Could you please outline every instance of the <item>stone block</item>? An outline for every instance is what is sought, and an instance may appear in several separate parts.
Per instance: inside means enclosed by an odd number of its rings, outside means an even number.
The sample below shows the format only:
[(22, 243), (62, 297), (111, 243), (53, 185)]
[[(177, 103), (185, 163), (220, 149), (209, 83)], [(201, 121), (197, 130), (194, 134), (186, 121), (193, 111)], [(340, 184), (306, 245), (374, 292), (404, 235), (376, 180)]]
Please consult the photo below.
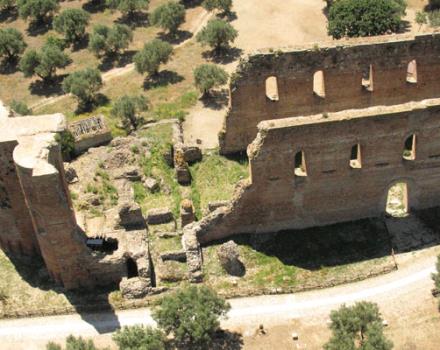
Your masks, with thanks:
[(120, 290), (124, 298), (131, 299), (142, 298), (149, 294), (151, 289), (151, 282), (149, 279), (140, 277), (128, 278), (124, 277), (119, 285)]
[(171, 222), (175, 219), (174, 218), (173, 214), (169, 208), (153, 208), (148, 211), (147, 216), (147, 223), (151, 225), (155, 225), (167, 223)]
[(191, 146), (185, 146), (184, 149), (184, 158), (186, 162), (191, 164), (192, 163), (198, 162), (202, 160), (202, 152), (200, 148), (199, 147)]
[(182, 201), (181, 205), (180, 212), (182, 227), (184, 227), (189, 224), (195, 221), (195, 216), (192, 201), (186, 199)]
[(245, 273), (245, 268), (243, 264), (239, 258), (239, 253), (237, 244), (233, 241), (228, 241), (220, 246), (217, 251), (217, 255), (221, 265), (225, 270), (227, 272), (231, 275), (236, 276), (243, 276)]
[(142, 173), (140, 169), (136, 166), (125, 166), (125, 167), (116, 173), (115, 174), (115, 179), (126, 179), (130, 181), (140, 181), (142, 178)]
[(181, 250), (177, 251), (171, 251), (160, 254), (162, 261), (171, 261), (186, 262), (186, 253), (184, 250)]
[(149, 177), (144, 181), (144, 185), (147, 190), (151, 193), (154, 193), (159, 191), (160, 187), (158, 182), (156, 179)]
[(187, 165), (186, 164), (175, 168), (177, 169), (176, 170), (176, 177), (179, 184), (183, 185), (187, 185), (191, 184), (191, 174), (189, 169)]
[(126, 227), (142, 226), (145, 225), (145, 220), (142, 214), (141, 208), (138, 203), (125, 203), (120, 207), (119, 211), (120, 225)]
[(212, 212), (219, 208), (228, 206), (230, 202), (228, 201), (215, 201), (213, 202), (209, 202), (208, 204), (208, 208), (209, 212)]
[(77, 182), (79, 181), (77, 173), (74, 167), (73, 167), (68, 163), (64, 163), (65, 176), (67, 184), (72, 184)]

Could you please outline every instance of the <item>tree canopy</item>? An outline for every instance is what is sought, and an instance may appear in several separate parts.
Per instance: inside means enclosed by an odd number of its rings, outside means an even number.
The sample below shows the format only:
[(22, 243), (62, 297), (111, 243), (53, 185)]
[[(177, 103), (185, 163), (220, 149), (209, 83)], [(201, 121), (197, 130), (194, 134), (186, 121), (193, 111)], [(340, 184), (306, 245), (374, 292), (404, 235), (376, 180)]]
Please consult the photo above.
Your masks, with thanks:
[[(71, 335), (66, 339), (65, 348), (65, 350), (98, 350), (98, 349), (94, 344), (92, 340), (86, 340), (81, 337), (77, 338)], [(62, 350), (62, 347), (60, 345), (53, 342), (49, 342), (46, 346), (46, 350)]]
[(24, 19), (28, 19), (29, 18), (37, 22), (44, 22), (48, 18), (52, 17), (54, 13), (58, 10), (59, 4), (57, 0), (17, 0), (17, 5), (19, 12), (20, 17)]
[(64, 34), (65, 41), (69, 43), (73, 43), (78, 41), (84, 37), (87, 24), (88, 24), (90, 16), (89, 13), (81, 9), (76, 9), (73, 8), (62, 11), (58, 16), (54, 18), (53, 25), (54, 29), (58, 32)]
[(221, 48), (226, 48), (237, 38), (238, 32), (227, 22), (223, 20), (219, 19), (214, 19), (209, 21), (207, 25), (203, 30), (198, 33), (197, 37), (197, 41), (209, 46), (218, 52)]
[(151, 13), (150, 17), (151, 23), (155, 26), (157, 26), (169, 31), (171, 34), (175, 34), (177, 31), (179, 26), (184, 22), (185, 18), (185, 6), (175, 1), (171, 1), (167, 3), (158, 7)]
[(17, 59), (24, 51), (27, 46), (23, 39), (23, 34), (14, 28), (0, 28), (0, 58), (9, 61), (13, 61)]
[(114, 55), (119, 53), (123, 50), (128, 48), (133, 39), (133, 33), (131, 29), (126, 25), (116, 24), (111, 27), (99, 24), (94, 27), (89, 40), (89, 44), (88, 49), (92, 52), (98, 57), (105, 55)]
[(11, 9), (16, 6), (16, 0), (0, 0), (0, 11), (7, 11)]
[(347, 36), (352, 37), (381, 35), (390, 32), (395, 32), (400, 28), (406, 7), (405, 0), (337, 0), (332, 3), (328, 17), (328, 33), (337, 39)]
[(154, 328), (137, 325), (129, 327), (124, 327), (115, 333), (112, 338), (118, 346), (119, 350), (165, 350), (165, 343), (166, 339), (162, 331)]
[(45, 81), (51, 80), (54, 76), (56, 72), (56, 69), (63, 68), (70, 64), (71, 60), (67, 54), (63, 52), (63, 48), (57, 39), (48, 38), (46, 42), (41, 49), (42, 50), (37, 51), (33, 49), (26, 51), (19, 63), (20, 70), (24, 73), (25, 77), (29, 77), (36, 75)]
[(202, 2), (202, 6), (208, 11), (218, 10), (224, 13), (229, 13), (231, 9), (232, 5), (232, 0), (205, 0)]
[(226, 83), (228, 78), (228, 74), (221, 68), (213, 64), (202, 64), (195, 69), (194, 72), (195, 85), (202, 93), (204, 95), (208, 94), (212, 88), (220, 86)]
[(330, 315), (331, 322), (330, 327), (332, 331), (332, 337), (324, 346), (324, 350), (354, 350), (358, 349), (365, 350), (391, 350), (393, 347), (392, 342), (387, 339), (383, 333), (383, 325), (379, 310), (376, 304), (368, 302), (357, 302), (354, 306), (348, 307), (343, 305), (337, 310), (332, 311)]
[(83, 106), (89, 103), (93, 103), (96, 99), (96, 96), (98, 92), (103, 85), (102, 79), (100, 71), (94, 68), (86, 68), (86, 69), (74, 72), (64, 79), (62, 86), (64, 91), (67, 93), (70, 93), (77, 97), (81, 106)]
[(145, 97), (141, 95), (137, 96), (132, 96), (124, 95), (117, 99), (114, 104), (111, 111), (113, 115), (121, 119), (125, 128), (129, 130), (137, 128), (140, 122), (139, 113), (148, 109), (148, 101)]
[(159, 39), (154, 39), (154, 40), (144, 45), (143, 49), (134, 55), (133, 60), (136, 69), (139, 73), (144, 74), (145, 72), (152, 76), (157, 75), (160, 64), (166, 64), (172, 55), (173, 49), (170, 44)]
[(205, 286), (188, 286), (162, 298), (159, 304), (153, 308), (152, 316), (162, 330), (167, 334), (172, 333), (178, 343), (188, 345), (193, 349), (198, 348), (206, 348), (207, 344), (211, 341), (214, 334), (219, 328), (219, 318), (226, 316), (230, 306), (225, 300), (221, 298), (212, 290)]
[(149, 4), (150, 0), (106, 0), (106, 3), (109, 8), (118, 10), (124, 15), (131, 17), (137, 12), (148, 9)]

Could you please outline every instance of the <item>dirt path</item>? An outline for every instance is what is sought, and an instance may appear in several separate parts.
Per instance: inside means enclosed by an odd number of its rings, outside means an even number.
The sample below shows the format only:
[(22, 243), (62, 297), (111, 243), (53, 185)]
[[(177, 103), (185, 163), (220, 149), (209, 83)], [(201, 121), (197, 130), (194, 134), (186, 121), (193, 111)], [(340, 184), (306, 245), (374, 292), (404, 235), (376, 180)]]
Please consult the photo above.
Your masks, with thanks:
[[(194, 18), (191, 18), (191, 21), (184, 24), (182, 27), (183, 30), (187, 30), (192, 33), (191, 37), (174, 46), (174, 49), (178, 48), (183, 46), (193, 39), (197, 34), (206, 24), (210, 18), (211, 18), (212, 14), (203, 9), (200, 9), (200, 14)], [(102, 74), (102, 79), (104, 83), (109, 81), (116, 77), (124, 75), (130, 72), (134, 69), (134, 64), (130, 63), (123, 67), (114, 68)], [(43, 99), (31, 105), (30, 108), (36, 110), (43, 107), (57, 102), (65, 98), (71, 94), (63, 94), (65, 95), (56, 96)]]

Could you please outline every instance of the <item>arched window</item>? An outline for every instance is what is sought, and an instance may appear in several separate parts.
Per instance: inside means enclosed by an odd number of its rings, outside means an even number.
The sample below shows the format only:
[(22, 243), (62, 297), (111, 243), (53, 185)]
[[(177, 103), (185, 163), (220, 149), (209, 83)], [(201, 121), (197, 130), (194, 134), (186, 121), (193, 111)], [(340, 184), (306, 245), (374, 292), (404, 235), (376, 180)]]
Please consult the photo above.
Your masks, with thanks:
[(304, 151), (300, 151), (296, 153), (295, 158), (295, 167), (294, 172), (296, 176), (298, 176), (302, 177), (307, 176), (307, 170), (306, 166), (305, 157)]
[(417, 83), (417, 64), (416, 60), (413, 60), (408, 63), (407, 72), (406, 82), (414, 84)]
[(279, 96), (278, 89), (277, 78), (274, 76), (272, 76), (267, 78), (265, 84), (266, 92), (266, 96), (269, 100), (274, 101), (279, 101)]
[(351, 168), (355, 169), (359, 169), (362, 168), (361, 152), (361, 148), (360, 144), (357, 144), (352, 147), (351, 152), (350, 163), (349, 163)]
[(373, 90), (373, 67), (374, 66), (370, 65), (364, 69), (362, 77), (362, 81), (361, 83), (363, 88), (367, 91), (372, 92)]
[(315, 72), (313, 78), (313, 90), (314, 94), (322, 98), (325, 98), (325, 88), (324, 73), (321, 69), (320, 71)]
[(404, 145), (403, 158), (406, 160), (415, 160), (416, 158), (416, 136), (417, 135), (413, 134), (406, 139)]

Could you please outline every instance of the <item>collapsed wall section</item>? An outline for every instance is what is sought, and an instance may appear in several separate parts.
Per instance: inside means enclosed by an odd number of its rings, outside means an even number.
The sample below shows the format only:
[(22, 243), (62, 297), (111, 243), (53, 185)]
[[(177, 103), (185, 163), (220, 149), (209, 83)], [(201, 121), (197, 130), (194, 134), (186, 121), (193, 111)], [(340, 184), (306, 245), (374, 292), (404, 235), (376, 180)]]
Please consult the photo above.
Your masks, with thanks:
[(305, 48), (260, 52), (249, 57), (241, 62), (237, 71), (232, 77), (230, 87), (230, 106), (223, 130), (219, 136), (221, 152), (225, 154), (244, 151), (256, 136), (258, 123), (264, 120), (278, 119), (318, 113), (341, 111), (354, 108), (364, 108), (380, 105), (394, 105), (412, 101), (434, 98), (440, 95), (440, 62), (437, 58), (440, 54), (440, 34), (429, 34), (413, 37), (395, 35), (384, 37), (333, 42), (324, 47), (315, 45)]
[[(409, 207), (416, 209), (427, 208), (440, 205), (440, 98), (385, 107), (377, 107), (333, 113), (265, 121), (259, 124), (259, 134), (248, 149), (250, 165), (250, 179), (239, 184), (231, 204), (227, 207), (219, 209), (191, 227), (201, 243), (223, 238), (235, 234), (273, 232), (288, 229), (297, 229), (380, 216), (385, 213), (388, 189), (397, 182), (405, 182), (408, 187)], [(415, 143), (408, 150), (408, 140)]]

